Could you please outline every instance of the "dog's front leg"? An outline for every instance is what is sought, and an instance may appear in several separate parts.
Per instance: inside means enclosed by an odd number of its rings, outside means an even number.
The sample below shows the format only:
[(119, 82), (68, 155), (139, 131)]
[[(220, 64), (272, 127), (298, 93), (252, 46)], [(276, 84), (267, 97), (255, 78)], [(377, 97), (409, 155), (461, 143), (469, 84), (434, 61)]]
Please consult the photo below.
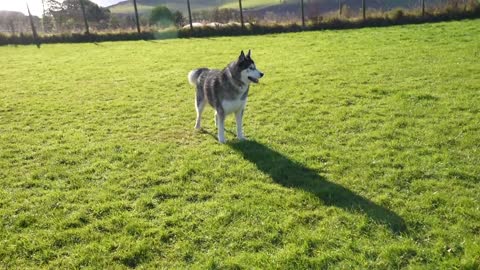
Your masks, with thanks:
[(242, 109), (238, 111), (235, 113), (237, 129), (237, 136), (239, 140), (246, 140), (246, 139), (243, 134), (243, 116), (244, 110), (242, 107)]
[(216, 120), (218, 132), (218, 138), (219, 142), (223, 144), (224, 143), (226, 142), (225, 137), (224, 131), (225, 131), (224, 125), (225, 121), (225, 114), (222, 112), (217, 111), (216, 116)]

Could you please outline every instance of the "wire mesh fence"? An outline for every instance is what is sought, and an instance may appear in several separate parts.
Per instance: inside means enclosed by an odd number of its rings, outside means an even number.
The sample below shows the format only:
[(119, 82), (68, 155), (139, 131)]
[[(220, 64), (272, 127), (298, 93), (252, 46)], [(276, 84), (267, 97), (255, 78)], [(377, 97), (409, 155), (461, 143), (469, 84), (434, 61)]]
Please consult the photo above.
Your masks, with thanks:
[(43, 15), (29, 17), (22, 14), (0, 12), (0, 33), (12, 35), (21, 35), (32, 32), (32, 28), (41, 35), (49, 35), (70, 33), (114, 33), (149, 32), (162, 31), (166, 29), (186, 29), (206, 26), (217, 28), (228, 25), (235, 25), (243, 27), (248, 27), (252, 25), (288, 25), (294, 24), (302, 26), (319, 23), (335, 19), (356, 21), (371, 18), (387, 18), (391, 20), (407, 15), (423, 16), (441, 11), (448, 11), (462, 12), (472, 11), (479, 12), (480, 0), (131, 0), (123, 1), (108, 7), (102, 7), (89, 0), (28, 0), (42, 2), (43, 10)]

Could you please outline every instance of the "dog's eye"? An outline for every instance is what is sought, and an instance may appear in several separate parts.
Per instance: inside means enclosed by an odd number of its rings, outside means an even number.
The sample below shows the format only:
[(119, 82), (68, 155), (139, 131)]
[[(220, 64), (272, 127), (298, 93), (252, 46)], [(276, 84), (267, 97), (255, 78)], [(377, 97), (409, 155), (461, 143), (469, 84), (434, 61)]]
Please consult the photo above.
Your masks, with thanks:
[(250, 70), (254, 70), (255, 69), (252, 65), (250, 68)]

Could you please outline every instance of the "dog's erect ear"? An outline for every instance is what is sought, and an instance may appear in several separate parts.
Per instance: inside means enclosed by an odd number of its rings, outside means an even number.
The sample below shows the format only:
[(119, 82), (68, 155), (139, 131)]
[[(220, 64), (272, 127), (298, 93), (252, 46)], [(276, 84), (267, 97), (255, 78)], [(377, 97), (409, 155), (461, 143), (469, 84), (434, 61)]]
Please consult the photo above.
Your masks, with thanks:
[(246, 57), (249, 59), (251, 58), (251, 51), (249, 48), (249, 50)]
[(239, 57), (240, 62), (241, 61), (245, 60), (245, 55), (242, 49), (240, 56)]

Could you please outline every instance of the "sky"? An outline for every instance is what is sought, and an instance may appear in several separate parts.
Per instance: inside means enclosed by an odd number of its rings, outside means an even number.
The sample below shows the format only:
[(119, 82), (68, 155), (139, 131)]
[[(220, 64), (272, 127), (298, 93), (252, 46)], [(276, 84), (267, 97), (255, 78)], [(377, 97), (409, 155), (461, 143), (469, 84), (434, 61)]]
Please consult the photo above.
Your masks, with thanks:
[[(42, 12), (42, 0), (0, 0), (0, 10), (17, 11), (24, 13), (28, 15), (26, 5), (27, 2), (33, 15), (41, 16)], [(101, 6), (108, 6), (119, 2), (123, 0), (89, 0), (96, 3)]]

